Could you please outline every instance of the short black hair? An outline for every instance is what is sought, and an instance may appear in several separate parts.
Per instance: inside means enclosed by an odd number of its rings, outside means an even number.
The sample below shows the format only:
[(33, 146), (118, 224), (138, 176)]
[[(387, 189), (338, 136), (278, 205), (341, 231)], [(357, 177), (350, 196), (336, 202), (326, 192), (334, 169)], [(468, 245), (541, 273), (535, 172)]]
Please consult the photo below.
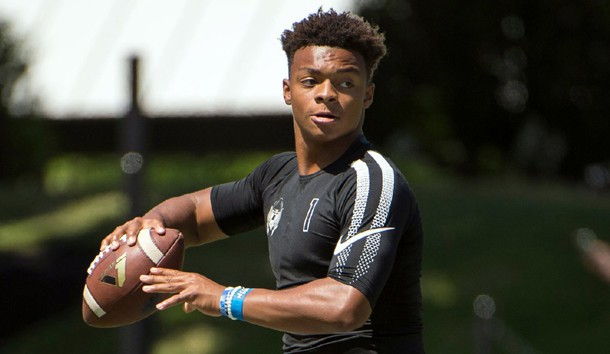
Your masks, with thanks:
[(293, 23), (292, 30), (285, 30), (280, 39), (288, 60), (288, 65), (290, 69), (296, 50), (309, 46), (323, 46), (336, 47), (356, 51), (364, 57), (368, 79), (371, 80), (380, 61), (387, 52), (384, 34), (379, 31), (379, 27), (368, 22), (359, 16), (349, 12), (337, 13), (333, 8), (325, 13), (322, 8), (299, 22)]

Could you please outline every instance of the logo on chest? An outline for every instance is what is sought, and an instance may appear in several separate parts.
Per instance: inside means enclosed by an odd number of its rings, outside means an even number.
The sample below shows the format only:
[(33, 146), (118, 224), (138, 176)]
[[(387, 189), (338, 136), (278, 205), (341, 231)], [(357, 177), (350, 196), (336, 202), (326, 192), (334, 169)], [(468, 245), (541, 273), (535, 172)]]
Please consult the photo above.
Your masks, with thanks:
[(281, 198), (273, 203), (267, 215), (267, 234), (270, 238), (274, 233), (278, 227), (280, 221), (282, 216), (282, 213), (284, 209), (284, 205), (283, 198)]
[(313, 217), (315, 209), (319, 201), (319, 198), (313, 198), (310, 203), (308, 211), (303, 224), (303, 232), (309, 232), (312, 217)]

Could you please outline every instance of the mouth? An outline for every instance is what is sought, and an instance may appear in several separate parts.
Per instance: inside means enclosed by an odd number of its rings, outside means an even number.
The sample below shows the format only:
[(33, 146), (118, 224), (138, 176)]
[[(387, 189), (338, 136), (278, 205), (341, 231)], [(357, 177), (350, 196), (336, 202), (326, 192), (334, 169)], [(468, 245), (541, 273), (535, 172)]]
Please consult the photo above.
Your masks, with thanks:
[(338, 120), (340, 118), (339, 117), (329, 112), (325, 111), (319, 111), (321, 112), (316, 112), (310, 115), (311, 118), (314, 123), (319, 124), (327, 124), (332, 123)]

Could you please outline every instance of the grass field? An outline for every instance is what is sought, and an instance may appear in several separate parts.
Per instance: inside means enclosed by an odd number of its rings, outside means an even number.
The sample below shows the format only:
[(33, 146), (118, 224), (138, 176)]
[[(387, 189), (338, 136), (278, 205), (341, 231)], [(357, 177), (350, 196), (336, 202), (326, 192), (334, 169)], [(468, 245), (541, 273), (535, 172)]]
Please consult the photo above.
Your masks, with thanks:
[[(517, 178), (462, 180), (417, 163), (397, 161), (414, 188), (422, 210), (425, 230), (425, 248), (423, 277), (425, 336), (428, 353), (484, 353), (484, 338), (490, 338), (491, 353), (606, 353), (610, 321), (610, 287), (584, 269), (574, 243), (574, 233), (581, 228), (591, 229), (602, 239), (610, 240), (610, 196), (556, 183), (527, 182)], [(116, 156), (65, 155), (52, 160), (42, 187), (25, 182), (0, 186), (4, 202), (0, 214), (0, 256), (4, 261), (0, 277), (2, 291), (3, 326), (11, 335), (0, 336), (0, 353), (117, 353), (124, 332), (117, 329), (106, 330), (89, 328), (81, 320), (80, 300), (86, 266), (95, 255), (101, 238), (124, 219), (128, 201), (121, 191), (121, 173)], [(280, 333), (220, 318), (211, 318), (195, 313), (186, 315), (176, 308), (152, 316), (149, 339), (153, 353), (281, 353)], [(241, 176), (265, 158), (266, 154), (250, 154), (246, 156), (161, 156), (147, 163), (146, 205), (151, 206), (168, 197)], [(266, 238), (261, 230), (207, 246), (187, 251), (186, 269), (204, 274), (221, 283), (254, 287), (274, 287), (267, 259)], [(487, 309), (495, 310), (491, 319), (481, 319), (472, 311), (475, 298), (485, 295)], [(493, 329), (489, 337), (477, 329)]]

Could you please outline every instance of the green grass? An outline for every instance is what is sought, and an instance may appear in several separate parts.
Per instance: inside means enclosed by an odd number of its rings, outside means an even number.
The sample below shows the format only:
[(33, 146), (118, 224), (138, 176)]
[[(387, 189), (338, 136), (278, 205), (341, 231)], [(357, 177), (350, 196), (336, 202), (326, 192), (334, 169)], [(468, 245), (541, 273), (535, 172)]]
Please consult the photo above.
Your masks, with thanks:
[[(437, 188), (423, 187), (418, 190), (426, 227), (424, 274), (424, 298), (426, 302), (428, 348), (436, 348), (433, 353), (470, 353), (469, 339), (473, 337), (472, 329), (475, 318), (472, 309), (472, 303), (478, 294), (489, 294), (495, 301), (497, 309), (495, 315), (540, 353), (604, 353), (604, 336), (599, 335), (601, 329), (590, 326), (595, 323), (602, 328), (610, 329), (610, 319), (598, 310), (610, 307), (609, 288), (584, 270), (574, 246), (573, 233), (583, 226), (597, 231), (601, 238), (610, 238), (610, 202), (598, 196), (584, 194), (561, 187), (526, 185), (516, 187), (497, 182), (494, 184), (464, 184), (458, 188)], [(433, 275), (432, 280), (442, 276), (449, 285), (454, 300), (451, 306), (435, 301), (434, 288), (426, 283), (426, 274)], [(498, 350), (503, 344), (501, 340), (495, 344)]]
[[(48, 241), (60, 237), (77, 237), (87, 231), (95, 228), (109, 220), (115, 220), (126, 214), (127, 206), (127, 198), (120, 192), (108, 192), (93, 195), (66, 203), (49, 212), (6, 222), (0, 225), (0, 251), (17, 251), (26, 249), (30, 250), (36, 248), (43, 241)], [(109, 205), (114, 206), (109, 209)]]
[[(487, 294), (495, 301), (494, 319), (506, 329), (495, 333), (493, 353), (519, 353), (529, 348), (538, 353), (605, 353), (610, 325), (610, 287), (585, 270), (574, 245), (573, 232), (584, 227), (594, 230), (600, 238), (610, 240), (610, 197), (555, 183), (529, 183), (515, 178), (461, 181), (423, 163), (399, 163), (415, 190), (422, 212), (425, 231), (425, 248), (423, 277), (425, 336), (428, 353), (475, 353), (474, 330), (478, 320), (473, 311), (473, 302), (478, 295)], [(112, 225), (123, 222), (126, 202), (121, 190), (121, 175), (116, 157), (68, 155), (57, 158), (51, 163), (43, 186), (0, 186), (6, 205), (13, 205), (0, 213), (0, 251), (25, 255), (52, 242), (72, 242), (91, 254)], [(281, 353), (280, 334), (267, 329), (219, 318), (210, 318), (197, 313), (185, 314), (175, 308), (154, 316), (153, 353)], [(89, 328), (80, 319), (80, 294), (75, 293), (73, 305), (48, 318), (42, 319), (0, 345), (0, 353), (113, 353), (119, 345), (121, 331)], [(242, 176), (267, 156), (259, 153), (240, 156), (161, 156), (147, 162), (146, 203), (149, 207), (167, 197)], [(202, 273), (221, 283), (257, 287), (274, 287), (268, 263), (266, 239), (262, 231), (256, 231), (203, 247), (187, 250), (186, 270)]]

